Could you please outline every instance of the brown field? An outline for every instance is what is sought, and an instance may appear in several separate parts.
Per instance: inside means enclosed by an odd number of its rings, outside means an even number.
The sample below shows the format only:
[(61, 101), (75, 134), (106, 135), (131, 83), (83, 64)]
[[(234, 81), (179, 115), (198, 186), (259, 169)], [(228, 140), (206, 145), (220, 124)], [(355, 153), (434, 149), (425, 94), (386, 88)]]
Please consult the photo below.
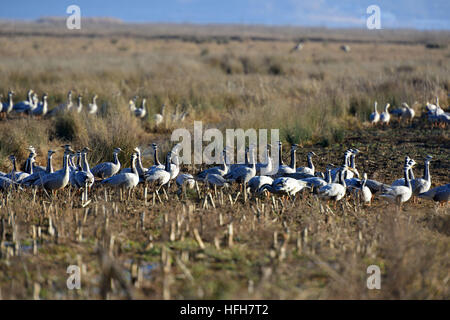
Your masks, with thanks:
[[(367, 31), (225, 26), (200, 27), (127, 25), (89, 26), (76, 36), (50, 24), (23, 24), (0, 23), (0, 92), (5, 97), (10, 88), (18, 94), (14, 101), (24, 100), (29, 87), (39, 93), (48, 92), (50, 108), (64, 102), (68, 89), (83, 95), (85, 107), (94, 93), (98, 94), (99, 116), (71, 114), (45, 119), (11, 116), (0, 121), (0, 171), (11, 171), (8, 155), (15, 154), (21, 164), (27, 156), (29, 144), (37, 148), (39, 165), (45, 165), (46, 150), (70, 143), (76, 150), (88, 145), (93, 150), (89, 158), (91, 165), (110, 159), (113, 147), (122, 147), (121, 162), (128, 167), (130, 153), (135, 146), (144, 146), (144, 167), (152, 164), (147, 144), (158, 142), (165, 153), (169, 148), (170, 131), (178, 127), (193, 128), (193, 120), (202, 120), (205, 126), (224, 128), (280, 128), (282, 141), (302, 145), (297, 153), (298, 165), (304, 165), (307, 151), (316, 151), (316, 170), (324, 170), (328, 163), (340, 164), (342, 153), (349, 147), (361, 149), (357, 164), (360, 173), (367, 172), (370, 178), (390, 182), (402, 176), (402, 161), (407, 154), (418, 162), (414, 174), (422, 176), (424, 155), (433, 154), (431, 165), (432, 187), (448, 183), (450, 138), (448, 128), (432, 128), (421, 115), (426, 101), (439, 97), (441, 106), (448, 106), (450, 63), (449, 32), (382, 31), (373, 34)], [(131, 201), (121, 200), (117, 192), (95, 187), (90, 194), (91, 203), (83, 209), (79, 194), (68, 188), (53, 199), (39, 192), (35, 198), (30, 190), (1, 193), (0, 212), (0, 297), (4, 299), (97, 299), (101, 298), (202, 299), (449, 299), (450, 227), (449, 205), (443, 208), (422, 200), (417, 204), (408, 201), (400, 213), (377, 198), (371, 207), (360, 206), (351, 198), (331, 209), (305, 192), (293, 202), (275, 198), (244, 199), (236, 187), (207, 199), (204, 190), (188, 192), (187, 198), (178, 199), (174, 187), (159, 199), (150, 190), (145, 203), (143, 186), (138, 186)], [(388, 101), (395, 108), (405, 101), (414, 106), (417, 116), (411, 127), (393, 122), (390, 128), (371, 128), (365, 123), (376, 99), (380, 111)], [(135, 94), (147, 98), (148, 117), (141, 120), (129, 114), (128, 101)], [(82, 267), (82, 290), (68, 290), (66, 268), (73, 263)], [(379, 265), (382, 271), (381, 290), (368, 290), (366, 268), (372, 264)], [(153, 117), (164, 102), (167, 107), (167, 118), (161, 128), (154, 128)], [(171, 121), (170, 115), (178, 110), (190, 113), (183, 123)], [(298, 39), (306, 39), (303, 50), (291, 52)], [(440, 43), (438, 50), (425, 48), (427, 43)], [(62, 152), (58, 152), (53, 159), (60, 168)], [(346, 43), (352, 50), (346, 53), (339, 48)], [(196, 172), (200, 169), (188, 166), (181, 171)]]

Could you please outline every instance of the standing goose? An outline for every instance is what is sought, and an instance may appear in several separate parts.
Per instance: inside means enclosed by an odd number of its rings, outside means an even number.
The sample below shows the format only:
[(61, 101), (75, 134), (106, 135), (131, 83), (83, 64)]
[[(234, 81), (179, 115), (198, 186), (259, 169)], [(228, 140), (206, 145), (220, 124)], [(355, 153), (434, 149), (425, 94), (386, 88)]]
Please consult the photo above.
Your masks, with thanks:
[(365, 173), (364, 172), (363, 177), (359, 190), (359, 192), (360, 200), (365, 204), (371, 205), (372, 196), (372, 193), (369, 187), (366, 186), (367, 180), (367, 174)]
[(256, 175), (256, 168), (254, 152), (254, 148), (255, 147), (251, 146), (251, 152), (253, 161), (252, 162), (252, 166), (250, 167), (240, 167), (233, 171), (225, 175), (224, 178), (227, 179), (240, 183), (247, 183), (250, 179)]
[(48, 116), (55, 116), (57, 115), (68, 111), (71, 110), (72, 106), (73, 106), (72, 97), (72, 91), (69, 91), (67, 95), (67, 101), (64, 103), (63, 103), (49, 111), (47, 113)]
[[(140, 182), (143, 182), (144, 180), (145, 174), (148, 170), (148, 169), (143, 167), (141, 157), (141, 151), (139, 147), (135, 147), (134, 151), (136, 154), (136, 168), (138, 172), (140, 178)], [(132, 172), (132, 168), (125, 168), (121, 170), (121, 173), (128, 173)]]
[(45, 171), (36, 171), (35, 168), (37, 167), (33, 167), (33, 174), (22, 180), (22, 184), (29, 186), (33, 185), (37, 180), (41, 178), (41, 176), (51, 173), (53, 173), (52, 158), (52, 157), (55, 152), (56, 151), (50, 150), (48, 151), (47, 162), (47, 166)]
[(17, 113), (20, 113), (25, 112), (30, 109), (30, 108), (33, 104), (33, 94), (34, 92), (31, 88), (27, 93), (27, 100), (22, 101), (17, 103), (13, 106), (13, 111)]
[(379, 122), (380, 118), (380, 116), (377, 110), (377, 103), (375, 100), (374, 107), (374, 112), (371, 113), (369, 117), (370, 122), (373, 126), (374, 125)]
[(164, 169), (158, 168), (154, 168), (156, 169), (147, 172), (145, 176), (146, 181), (150, 183), (151, 185), (155, 186), (159, 187), (155, 190), (158, 191), (163, 186), (167, 184), (170, 180), (171, 176), (170, 172), (170, 168), (172, 153), (173, 152), (169, 151), (166, 157), (166, 162), (165, 167)]
[(403, 102), (402, 105), (405, 109), (405, 110), (402, 115), (402, 119), (408, 124), (412, 123), (413, 118), (415, 117), (415, 113), (414, 109), (413, 109), (405, 102)]
[(48, 94), (46, 93), (44, 93), (42, 97), (42, 101), (38, 103), (37, 107), (31, 111), (31, 114), (34, 116), (44, 116), (47, 114), (48, 110), (48, 104), (47, 100), (48, 98)]
[(444, 204), (450, 201), (450, 184), (446, 184), (446, 185), (436, 187), (426, 192), (419, 194), (418, 197), (439, 202), (442, 204)]
[(224, 149), (223, 152), (223, 162), (222, 166), (218, 166), (206, 169), (197, 174), (196, 179), (201, 180), (205, 179), (208, 174), (219, 174), (217, 175), (223, 176), (229, 172), (226, 155), (226, 149)]
[(165, 104), (163, 104), (161, 108), (161, 113), (158, 113), (154, 115), (154, 118), (155, 126), (157, 126), (161, 125), (164, 120), (164, 118)]
[[(16, 162), (16, 158), (13, 154), (8, 157), (12, 164), (12, 168), (11, 172), (7, 175), (5, 176), (15, 182), (20, 182), (24, 179), (26, 178), (33, 173), (32, 168), (32, 166), (29, 166), (29, 171), (27, 172), (18, 171), (17, 169)], [(31, 164), (34, 160), (32, 156), (29, 156), (28, 160)]]
[(314, 176), (315, 172), (315, 168), (312, 159), (312, 157), (316, 155), (314, 152), (310, 151), (307, 155), (307, 160), (308, 166), (306, 167), (301, 167), (297, 168), (296, 172), (301, 173), (303, 173), (307, 175)]
[[(399, 178), (392, 183), (391, 186), (401, 186), (405, 185), (405, 179), (403, 178)], [(409, 179), (412, 181), (415, 179), (414, 176), (414, 174), (412, 169), (411, 166), (408, 172)], [(413, 159), (409, 158), (409, 156), (406, 156), (404, 162), (404, 166), (406, 166), (414, 161)]]
[(272, 173), (273, 167), (273, 163), (269, 153), (269, 148), (272, 146), (268, 144), (266, 147), (265, 154), (266, 163), (258, 163), (256, 164), (256, 168), (257, 174), (264, 175), (269, 175)]
[(429, 169), (429, 166), (433, 156), (427, 155), (424, 162), (424, 173), (423, 178), (417, 178), (412, 180), (411, 182), (413, 194), (415, 197), (422, 193), (426, 192), (430, 189), (431, 185), (431, 177)]
[(156, 143), (152, 143), (151, 145), (153, 149), (154, 153), (154, 165), (148, 168), (147, 172), (154, 171), (152, 170), (159, 169), (164, 169), (165, 167), (165, 165), (161, 164), (158, 157), (158, 152), (159, 148), (157, 144)]
[(136, 108), (134, 111), (136, 117), (141, 118), (141, 119), (145, 117), (147, 112), (145, 106), (146, 100), (147, 99), (143, 98), (142, 103), (140, 108)]
[(74, 171), (70, 174), (70, 184), (76, 188), (85, 188), (83, 187), (91, 188), (95, 180), (94, 176), (91, 172), (87, 159), (87, 153), (90, 149), (86, 147), (82, 151), (77, 153), (78, 155), (78, 165), (77, 163), (78, 170)]
[(81, 113), (81, 112), (83, 108), (82, 100), (82, 96), (80, 93), (77, 98), (77, 104), (75, 108), (75, 109), (77, 113)]
[(317, 193), (318, 193), (319, 198), (327, 200), (332, 200), (336, 202), (340, 200), (345, 197), (346, 191), (346, 185), (344, 177), (346, 168), (348, 166), (344, 165), (344, 167), (340, 169), (338, 173), (337, 174), (339, 177), (339, 183), (330, 183), (320, 188), (319, 189)]
[(92, 103), (89, 103), (88, 106), (88, 114), (96, 114), (98, 110), (98, 107), (96, 103), (96, 100), (98, 96), (95, 93), (92, 99)]
[(92, 168), (91, 171), (94, 176), (99, 178), (104, 179), (108, 178), (114, 175), (120, 171), (121, 164), (120, 163), (118, 157), (118, 153), (122, 151), (120, 148), (115, 148), (113, 151), (113, 155), (114, 161), (112, 162), (107, 162), (101, 163)]
[[(284, 176), (288, 174), (291, 174), (296, 173), (296, 154), (297, 146), (298, 145), (294, 144), (291, 147), (290, 154), (291, 162), (289, 166), (280, 163), (276, 176)], [(280, 159), (281, 157), (281, 147), (279, 149), (280, 155)], [(280, 146), (281, 146), (281, 142), (280, 141)]]
[(384, 110), (385, 111), (380, 114), (380, 123), (383, 125), (388, 125), (390, 120), (390, 115), (388, 110), (391, 104), (387, 103)]
[(350, 158), (352, 154), (352, 150), (346, 150), (344, 154), (344, 162), (342, 166), (331, 170), (331, 178), (332, 182), (338, 182), (340, 178), (340, 172), (343, 171), (344, 177), (344, 178), (348, 178), (353, 177), (352, 173), (347, 171), (349, 167), (351, 163), (351, 162)]
[(400, 209), (402, 204), (410, 199), (412, 195), (411, 180), (410, 182), (408, 171), (412, 165), (410, 164), (405, 165), (403, 170), (404, 172), (405, 185), (401, 186), (394, 186), (389, 188), (383, 192), (380, 196), (388, 202), (396, 204)]
[(124, 189), (129, 189), (129, 194), (132, 189), (138, 185), (139, 181), (139, 176), (138, 172), (136, 168), (136, 164), (137, 154), (133, 153), (131, 157), (131, 172), (126, 172), (120, 173), (104, 180), (101, 183), (109, 186)]
[(9, 91), (8, 94), (8, 102), (4, 102), (1, 107), (1, 113), (2, 117), (6, 117), (6, 115), (10, 113), (13, 109), (13, 98), (14, 92), (13, 91)]
[(32, 185), (34, 185), (42, 187), (47, 190), (56, 191), (65, 187), (69, 182), (69, 176), (70, 176), (68, 163), (69, 159), (70, 151), (65, 151), (63, 158), (63, 170), (59, 170), (53, 173), (48, 174), (43, 176), (39, 179)]
[(133, 99), (130, 99), (129, 102), (129, 108), (130, 112), (134, 114), (134, 113), (136, 109), (136, 102), (138, 98), (137, 94), (135, 97), (134, 95)]

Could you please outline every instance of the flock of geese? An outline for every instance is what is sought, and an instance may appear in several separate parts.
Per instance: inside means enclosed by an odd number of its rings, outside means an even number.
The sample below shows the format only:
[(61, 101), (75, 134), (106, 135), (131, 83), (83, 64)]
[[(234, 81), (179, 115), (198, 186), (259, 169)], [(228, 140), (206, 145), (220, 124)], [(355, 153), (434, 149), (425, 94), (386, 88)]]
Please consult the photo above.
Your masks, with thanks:
[[(29, 115), (39, 117), (50, 117), (70, 111), (81, 113), (83, 109), (83, 96), (79, 94), (74, 104), (73, 99), (73, 92), (69, 91), (67, 95), (67, 100), (63, 103), (51, 109), (49, 108), (48, 101), (48, 93), (43, 93), (40, 101), (37, 94), (31, 88), (27, 93), (27, 99), (16, 103), (13, 102), (14, 91), (9, 91), (7, 99), (4, 103), (2, 100), (3, 96), (0, 94), (0, 117), (5, 118), (7, 115), (12, 114)], [(136, 96), (129, 100), (129, 109), (131, 114), (141, 119), (145, 118), (147, 115), (146, 102), (145, 98), (142, 99), (140, 106), (136, 105), (137, 99), (140, 97)], [(88, 114), (97, 114), (99, 109), (96, 101), (98, 97), (95, 93), (91, 101), (86, 107)], [(184, 121), (188, 114), (186, 111), (182, 112), (178, 111), (178, 105), (175, 112), (171, 117), (171, 121)], [(155, 114), (153, 119), (157, 127), (158, 126), (163, 123), (165, 114), (164, 115), (165, 105), (163, 105), (160, 113)]]
[[(388, 125), (391, 119), (391, 114), (397, 117), (399, 121), (402, 121), (408, 124), (411, 124), (413, 119), (415, 116), (415, 110), (411, 107), (405, 102), (402, 103), (401, 107), (393, 110), (389, 112), (390, 104), (388, 103), (386, 104), (383, 112), (379, 113), (377, 109), (377, 103), (375, 100), (374, 107), (374, 111), (369, 115), (369, 120), (372, 125), (382, 124), (383, 126)], [(437, 96), (435, 105), (426, 101), (426, 116), (429, 122), (430, 122), (435, 126), (439, 126), (444, 127), (450, 123), (450, 113), (445, 111), (440, 107), (439, 103), (439, 99)]]
[[(174, 181), (178, 187), (177, 195), (186, 195), (186, 190), (198, 187), (197, 183), (203, 183), (206, 188), (227, 188), (234, 184), (240, 184), (242, 192), (251, 193), (256, 196), (269, 193), (291, 198), (304, 189), (308, 190), (320, 199), (336, 202), (345, 199), (346, 195), (354, 195), (362, 204), (370, 205), (374, 195), (399, 207), (412, 198), (418, 197), (446, 204), (450, 199), (450, 183), (431, 189), (430, 163), (433, 157), (427, 156), (424, 160), (424, 172), (422, 177), (414, 178), (413, 167), (417, 162), (406, 156), (403, 167), (403, 177), (389, 184), (370, 179), (365, 172), (361, 177), (356, 167), (356, 156), (361, 152), (356, 149), (350, 149), (345, 152), (341, 166), (327, 165), (325, 172), (318, 172), (313, 164), (314, 152), (307, 153), (307, 166), (296, 167), (296, 155), (297, 145), (292, 145), (290, 151), (290, 164), (286, 165), (282, 158), (282, 143), (278, 142), (279, 168), (275, 167), (269, 152), (270, 144), (265, 148), (265, 163), (256, 163), (255, 146), (247, 147), (245, 163), (229, 164), (227, 156), (228, 148), (223, 149), (221, 165), (205, 169), (196, 174), (182, 173), (178, 153), (181, 146), (177, 145), (167, 153), (164, 164), (159, 161), (158, 148), (157, 144), (152, 144), (154, 165), (147, 167), (143, 167), (140, 148), (136, 147), (131, 156), (131, 168), (122, 168), (118, 155), (122, 150), (118, 148), (113, 149), (113, 161), (100, 163), (91, 168), (86, 157), (90, 149), (86, 147), (76, 152), (68, 145), (63, 145), (64, 151), (62, 169), (55, 171), (52, 162), (53, 150), (48, 150), (46, 167), (36, 165), (36, 149), (29, 147), (30, 154), (25, 162), (24, 171), (18, 171), (15, 158), (12, 154), (9, 158), (13, 166), (10, 173), (0, 172), (0, 190), (15, 190), (29, 187), (35, 190), (40, 188), (53, 193), (68, 186), (88, 192), (94, 184), (128, 190), (129, 198), (133, 188), (142, 183), (151, 188), (157, 193), (162, 187), (165, 192), (169, 192), (171, 182)], [(270, 175), (261, 174), (267, 172), (274, 173)]]

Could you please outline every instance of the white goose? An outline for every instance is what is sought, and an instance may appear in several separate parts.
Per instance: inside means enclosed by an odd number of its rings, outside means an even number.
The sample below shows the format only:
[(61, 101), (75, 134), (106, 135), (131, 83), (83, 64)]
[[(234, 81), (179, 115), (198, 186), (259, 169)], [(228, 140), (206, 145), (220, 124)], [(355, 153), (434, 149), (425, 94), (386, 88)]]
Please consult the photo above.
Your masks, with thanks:
[(315, 172), (315, 168), (312, 159), (312, 157), (316, 155), (314, 152), (310, 151), (307, 155), (307, 160), (308, 166), (306, 167), (301, 167), (297, 168), (296, 172), (298, 173), (302, 173), (307, 175), (314, 176)]
[(374, 107), (374, 112), (371, 113), (369, 117), (370, 123), (373, 125), (379, 122), (380, 118), (380, 116), (377, 110), (377, 103), (375, 100)]
[(2, 103), (1, 108), (1, 113), (4, 118), (7, 114), (9, 114), (13, 109), (13, 97), (14, 93), (13, 91), (9, 91), (8, 94), (8, 102), (6, 102)]
[(37, 104), (36, 109), (35, 107), (32, 111), (31, 109), (31, 114), (34, 116), (44, 116), (47, 114), (48, 110), (48, 104), (47, 100), (48, 98), (48, 94), (46, 93), (44, 93), (42, 97), (42, 101)]
[(97, 105), (96, 100), (98, 97), (95, 93), (92, 99), (92, 103), (89, 103), (88, 106), (88, 114), (96, 114), (98, 110), (98, 106)]
[(409, 107), (409, 105), (405, 102), (403, 102), (402, 105), (405, 109), (405, 110), (402, 115), (402, 119), (408, 123), (412, 123), (412, 121), (415, 116), (415, 112), (413, 108)]
[(233, 181), (240, 183), (247, 183), (250, 179), (256, 175), (256, 168), (254, 152), (254, 148), (252, 145), (250, 151), (252, 155), (252, 159), (253, 159), (251, 167), (240, 167), (233, 171), (232, 171), (224, 176), (224, 178)]
[(206, 169), (197, 174), (196, 179), (201, 180), (205, 179), (208, 174), (217, 174), (221, 176), (225, 175), (229, 172), (229, 168), (227, 164), (227, 157), (226, 159), (227, 154), (225, 148), (223, 151), (223, 156), (222, 158), (223, 162), (221, 166), (218, 166)]
[(161, 108), (161, 113), (159, 113), (154, 115), (154, 121), (156, 126), (157, 126), (161, 125), (164, 120), (165, 104), (163, 104)]
[(409, 178), (408, 171), (412, 166), (411, 164), (405, 165), (403, 170), (404, 172), (405, 185), (401, 186), (394, 186), (389, 188), (383, 192), (380, 196), (388, 202), (396, 204), (400, 208), (402, 204), (410, 199), (412, 195), (412, 191), (411, 182)]
[[(136, 168), (138, 172), (140, 178), (140, 182), (142, 182), (144, 181), (145, 173), (149, 170), (146, 168), (144, 168), (142, 164), (141, 151), (139, 147), (135, 147), (134, 152), (135, 152), (137, 157), (136, 162)], [(128, 172), (128, 173), (132, 172), (132, 168), (125, 168), (121, 170), (121, 173), (125, 173)]]
[(427, 192), (430, 189), (431, 185), (431, 177), (429, 168), (431, 160), (432, 160), (432, 156), (428, 155), (427, 155), (424, 162), (424, 173), (423, 178), (417, 178), (412, 180), (411, 183), (413, 192), (413, 196), (418, 196), (419, 194)]
[(272, 184), (266, 184), (260, 187), (258, 191), (259, 194), (266, 190), (270, 192), (270, 193), (282, 195), (294, 196), (300, 191), (308, 187), (307, 183), (303, 181), (288, 177), (280, 177), (273, 180)]
[(63, 169), (43, 176), (34, 183), (33, 185), (37, 186), (42, 187), (47, 190), (56, 191), (65, 187), (69, 182), (69, 167), (68, 165), (69, 153), (65, 152), (63, 159)]
[(272, 185), (273, 181), (274, 181), (273, 178), (272, 178), (268, 176), (255, 176), (249, 180), (248, 183), (248, 187), (250, 190), (250, 191), (254, 193), (258, 191), (263, 185)]
[(296, 144), (292, 144), (290, 152), (291, 162), (289, 166), (282, 164), (281, 159), (281, 142), (279, 142), (279, 156), (280, 160), (279, 165), (280, 163), (278, 170), (276, 174), (277, 177), (284, 176), (290, 174), (296, 173), (296, 154), (297, 146)]
[(389, 111), (390, 104), (388, 103), (387, 103), (384, 110), (385, 111), (380, 114), (380, 123), (383, 125), (388, 125), (390, 120), (390, 116)]
[(340, 200), (345, 197), (346, 191), (346, 185), (344, 177), (345, 173), (345, 170), (348, 169), (346, 165), (344, 165), (344, 167), (340, 169), (338, 174), (339, 178), (339, 183), (332, 182), (320, 188), (317, 192), (319, 198), (326, 200), (332, 200), (336, 202)]
[(77, 109), (75, 109), (77, 113), (81, 113), (81, 112), (83, 108), (82, 99), (82, 95), (80, 94), (77, 99), (77, 104), (75, 108)]
[(134, 112), (136, 117), (141, 118), (141, 119), (145, 117), (147, 113), (145, 105), (146, 101), (145, 97), (142, 101), (141, 106), (140, 108), (135, 108)]
[(166, 157), (166, 162), (165, 167), (164, 169), (158, 168), (153, 169), (155, 170), (148, 170), (145, 176), (145, 180), (155, 187), (159, 187), (155, 190), (157, 191), (162, 187), (167, 184), (169, 183), (171, 177), (170, 168), (172, 153), (173, 152), (169, 151)]
[(139, 176), (138, 172), (136, 168), (136, 164), (137, 154), (133, 153), (131, 157), (131, 172), (124, 172), (117, 174), (102, 181), (101, 183), (111, 187), (119, 188), (124, 189), (128, 189), (130, 190), (137, 186), (139, 182)]
[(31, 108), (33, 104), (33, 94), (34, 92), (31, 88), (27, 93), (27, 100), (22, 101), (15, 104), (14, 103), (13, 110), (14, 112), (19, 113), (25, 112)]
[(107, 162), (101, 163), (92, 168), (91, 171), (94, 176), (99, 178), (104, 179), (108, 178), (114, 175), (120, 171), (121, 164), (120, 163), (118, 157), (118, 153), (122, 151), (120, 148), (116, 148), (113, 150), (113, 154), (114, 162)]

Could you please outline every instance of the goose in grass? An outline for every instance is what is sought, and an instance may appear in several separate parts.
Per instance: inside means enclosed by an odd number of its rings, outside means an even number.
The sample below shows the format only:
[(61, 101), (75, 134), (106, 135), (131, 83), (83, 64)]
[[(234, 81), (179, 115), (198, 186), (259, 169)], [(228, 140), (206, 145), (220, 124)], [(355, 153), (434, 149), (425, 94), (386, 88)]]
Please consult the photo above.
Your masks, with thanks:
[(427, 155), (424, 161), (424, 174), (422, 178), (416, 178), (411, 181), (413, 195), (414, 197), (418, 196), (418, 195), (426, 192), (430, 189), (431, 185), (431, 177), (429, 168), (432, 157), (431, 155)]
[(390, 121), (390, 117), (389, 110), (390, 105), (391, 104), (387, 103), (384, 110), (380, 115), (380, 123), (383, 125), (388, 125)]
[(30, 113), (34, 116), (44, 116), (47, 114), (48, 110), (48, 104), (47, 100), (48, 98), (48, 94), (46, 93), (44, 93), (42, 97), (42, 101), (37, 104), (36, 108), (32, 109)]
[(223, 177), (219, 175), (215, 174), (208, 174), (204, 180), (202, 181), (204, 182), (206, 187), (212, 188), (217, 187), (222, 188), (226, 188), (230, 187), (230, 185), (228, 181)]
[(121, 148), (115, 148), (113, 151), (113, 157), (114, 161), (112, 162), (107, 162), (101, 163), (92, 168), (91, 171), (94, 176), (99, 178), (104, 179), (108, 178), (114, 175), (120, 171), (121, 164), (120, 163), (118, 157), (118, 153), (122, 151)]
[[(26, 172), (18, 171), (17, 169), (16, 162), (16, 158), (14, 155), (10, 155), (8, 159), (10, 160), (12, 164), (12, 168), (11, 172), (7, 175), (5, 176), (15, 182), (20, 182), (31, 174), (33, 173), (32, 170), (32, 166), (29, 167), (30, 172)], [(33, 162), (35, 160), (31, 157), (29, 157), (29, 161)]]
[(36, 171), (35, 168), (37, 167), (33, 167), (33, 174), (24, 179), (20, 182), (24, 185), (30, 186), (34, 184), (37, 180), (41, 178), (41, 176), (51, 173), (53, 173), (52, 158), (52, 157), (55, 152), (56, 151), (50, 150), (48, 151), (47, 160), (47, 166), (45, 171)]
[(339, 178), (338, 183), (334, 182), (328, 184), (318, 189), (317, 193), (319, 198), (327, 201), (331, 200), (336, 202), (340, 200), (345, 197), (346, 191), (346, 185), (344, 175), (345, 175), (346, 165), (344, 167), (340, 169), (338, 174)]
[[(401, 186), (405, 185), (405, 180), (404, 178), (400, 178), (396, 180), (391, 184), (392, 187), (397, 186)], [(404, 165), (405, 166), (412, 163), (413, 159), (412, 160), (409, 156), (405, 156)], [(410, 168), (408, 172), (409, 179), (412, 181), (415, 179), (413, 171), (411, 167)]]
[(312, 176), (314, 176), (315, 172), (315, 168), (312, 159), (312, 157), (316, 155), (314, 152), (310, 151), (307, 155), (307, 160), (308, 166), (306, 167), (300, 167), (296, 169), (297, 174), (298, 173), (303, 173)]
[(154, 115), (154, 121), (156, 126), (158, 126), (162, 124), (164, 120), (165, 104), (163, 104), (161, 108), (161, 112)]
[(9, 91), (8, 94), (8, 101), (6, 102), (0, 103), (0, 105), (1, 113), (2, 117), (6, 117), (6, 115), (10, 113), (13, 109), (13, 97), (14, 93), (13, 91)]
[(266, 184), (260, 187), (257, 194), (261, 194), (264, 191), (268, 191), (273, 194), (292, 196), (294, 196), (303, 189), (308, 187), (307, 183), (303, 181), (292, 178), (286, 177), (280, 177), (273, 180), (272, 184)]
[(222, 176), (226, 175), (229, 171), (229, 168), (227, 164), (227, 153), (225, 148), (223, 151), (223, 159), (222, 157), (223, 162), (221, 166), (218, 166), (206, 169), (197, 174), (196, 179), (199, 180), (204, 180), (208, 174), (216, 174)]
[(76, 104), (75, 109), (77, 113), (81, 113), (83, 108), (82, 97), (81, 93), (79, 96), (78, 94), (77, 101), (77, 106)]
[(403, 102), (402, 105), (405, 109), (402, 115), (402, 120), (409, 124), (412, 123), (414, 116), (415, 118), (415, 113), (414, 109), (409, 106), (406, 102)]
[(92, 99), (92, 103), (89, 103), (88, 106), (87, 111), (88, 109), (88, 114), (96, 114), (98, 110), (98, 105), (97, 107), (96, 99), (99, 97), (95, 94)]
[(178, 194), (180, 194), (184, 187), (188, 188), (189, 189), (193, 189), (195, 186), (195, 181), (194, 177), (190, 174), (184, 173), (180, 174), (176, 177), (176, 183), (178, 187)]
[(400, 208), (402, 204), (410, 199), (412, 195), (412, 189), (411, 182), (409, 178), (408, 171), (412, 166), (410, 163), (405, 165), (403, 171), (404, 173), (405, 185), (401, 186), (393, 186), (384, 191), (380, 196), (382, 198), (388, 202), (395, 204)]
[(134, 113), (136, 109), (136, 102), (138, 98), (137, 94), (135, 97), (134, 95), (133, 99), (130, 99), (129, 102), (128, 107), (130, 111), (130, 112), (134, 114)]
[(438, 202), (443, 205), (444, 204), (449, 202), (450, 200), (450, 184), (446, 184), (446, 185), (436, 187), (418, 195), (418, 197), (425, 199), (430, 200), (437, 202)]
[(101, 183), (108, 186), (117, 188), (128, 189), (130, 190), (137, 186), (139, 182), (139, 175), (136, 166), (137, 153), (133, 153), (131, 157), (131, 166), (132, 172), (119, 173), (113, 176), (102, 181)]
[(249, 180), (247, 185), (250, 192), (254, 193), (258, 191), (263, 185), (272, 185), (273, 181), (274, 181), (273, 178), (272, 178), (268, 176), (255, 176)]
[[(138, 146), (134, 149), (134, 153), (135, 151), (137, 157), (136, 162), (136, 168), (138, 172), (140, 178), (140, 182), (143, 182), (144, 180), (145, 174), (148, 170), (148, 169), (143, 167), (142, 162), (141, 154), (141, 150)], [(125, 168), (121, 170), (121, 173), (128, 173), (132, 172), (132, 168)]]
[[(228, 167), (229, 167), (228, 171), (229, 173), (239, 168), (244, 167), (249, 167), (250, 165), (249, 157), (248, 156), (249, 152), (249, 148), (245, 148), (244, 159), (244, 163), (239, 163), (229, 164)], [(225, 149), (227, 150), (227, 146)], [(238, 156), (239, 158), (239, 153)]]
[(67, 99), (66, 102), (61, 104), (49, 111), (47, 113), (48, 116), (52, 117), (65, 112), (70, 111), (73, 106), (72, 95), (72, 91), (69, 91), (67, 95)]
[(352, 152), (350, 149), (345, 151), (343, 165), (340, 167), (335, 168), (331, 170), (331, 178), (332, 182), (338, 182), (340, 178), (340, 172), (343, 171), (344, 177), (345, 179), (349, 179), (353, 177), (352, 173), (348, 172), (351, 162), (350, 158), (352, 154)]
[(140, 108), (136, 108), (134, 111), (135, 116), (142, 119), (143, 118), (145, 117), (147, 113), (145, 105), (146, 103), (146, 99), (144, 98), (141, 103), (141, 107)]
[(151, 146), (153, 150), (154, 160), (154, 165), (148, 168), (147, 172), (150, 172), (156, 169), (164, 169), (165, 167), (165, 165), (161, 164), (158, 157), (158, 152), (159, 148), (157, 144), (156, 143), (152, 143)]
[(371, 113), (369, 117), (369, 120), (372, 125), (374, 125), (379, 122), (380, 118), (380, 115), (377, 110), (377, 103), (375, 100), (374, 107), (374, 112)]
[(363, 175), (363, 178), (360, 183), (358, 187), (355, 189), (357, 193), (358, 197), (363, 204), (371, 205), (372, 196), (372, 193), (369, 187), (366, 186), (367, 180), (367, 175), (365, 172)]
[(43, 176), (32, 185), (38, 186), (50, 191), (54, 192), (64, 188), (64, 187), (68, 185), (70, 176), (68, 162), (70, 153), (65, 152), (63, 159), (63, 169)]
[[(256, 166), (255, 161), (252, 161), (252, 163), (251, 167), (240, 167), (224, 175), (224, 178), (228, 180), (240, 183), (247, 183), (250, 179), (256, 175)], [(252, 159), (255, 159), (254, 154), (254, 148), (252, 145), (251, 149)]]
[(22, 101), (15, 104), (14, 103), (13, 110), (13, 111), (17, 113), (21, 113), (25, 112), (31, 108), (33, 104), (33, 94), (34, 92), (31, 88), (27, 93), (27, 100)]
[(155, 170), (150, 170), (145, 174), (145, 178), (146, 182), (147, 182), (156, 187), (157, 187), (156, 191), (158, 191), (160, 188), (169, 183), (171, 177), (170, 168), (172, 153), (173, 152), (169, 151), (166, 157), (165, 169), (157, 168), (153, 169)]
[(271, 175), (273, 170), (273, 163), (269, 153), (269, 149), (271, 146), (269, 143), (266, 147), (265, 154), (265, 163), (257, 163), (256, 166), (256, 174), (263, 175)]
[(93, 185), (95, 180), (94, 176), (90, 170), (89, 164), (87, 160), (87, 153), (90, 149), (86, 147), (79, 154), (80, 159), (79, 170), (73, 171), (70, 175), (70, 184), (76, 188), (83, 188), (87, 186), (89, 189)]
[(290, 154), (291, 162), (289, 166), (282, 164), (281, 159), (281, 142), (279, 142), (279, 167), (277, 172), (275, 176), (277, 177), (284, 176), (290, 174), (296, 173), (296, 154), (297, 146), (298, 145), (294, 144), (291, 146)]

